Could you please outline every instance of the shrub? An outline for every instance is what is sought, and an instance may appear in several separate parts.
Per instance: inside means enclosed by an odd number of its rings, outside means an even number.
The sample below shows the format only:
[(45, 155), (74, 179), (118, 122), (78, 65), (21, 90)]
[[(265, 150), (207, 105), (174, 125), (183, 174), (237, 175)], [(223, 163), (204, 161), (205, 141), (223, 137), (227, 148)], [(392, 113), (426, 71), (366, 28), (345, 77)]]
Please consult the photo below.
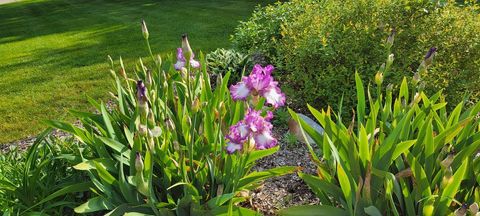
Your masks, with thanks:
[(353, 72), (357, 70), (364, 81), (373, 76), (379, 67), (372, 67), (376, 62), (380, 62), (390, 53), (383, 42), (394, 31), (395, 44), (390, 49), (398, 60), (386, 80), (392, 83), (399, 83), (404, 76), (410, 77), (421, 62), (416, 61), (431, 47), (437, 47), (438, 51), (435, 64), (424, 77), (427, 93), (433, 93), (443, 88), (447, 101), (458, 103), (463, 97), (465, 92), (471, 92), (470, 99), (476, 101), (480, 95), (480, 79), (478, 75), (480, 68), (480, 16), (475, 5), (456, 7), (452, 1), (445, 4), (437, 4), (437, 1), (415, 1), (393, 0), (358, 1), (354, 0), (340, 1), (293, 0), (289, 2), (280, 3), (262, 8), (257, 8), (249, 20), (240, 24), (233, 36), (233, 41), (242, 52), (249, 53), (259, 52), (264, 54), (268, 60), (280, 68), (279, 80), (284, 84), (282, 88), (296, 104), (306, 102), (316, 107), (326, 107), (328, 103), (336, 107), (343, 96), (345, 106), (354, 106), (355, 94)]
[(239, 81), (244, 71), (246, 66), (249, 65), (249, 60), (248, 56), (237, 51), (232, 49), (226, 49), (220, 48), (216, 50), (207, 54), (206, 57), (207, 65), (207, 69), (211, 74), (216, 76), (220, 75), (225, 76), (229, 71), (230, 73), (229, 83), (234, 83)]
[(70, 195), (60, 197), (53, 193), (64, 189), (69, 190), (67, 186), (77, 182), (81, 182), (87, 177), (82, 173), (74, 172), (71, 168), (71, 166), (81, 161), (79, 157), (72, 156), (76, 148), (74, 144), (71, 140), (61, 140), (50, 135), (48, 130), (38, 136), (31, 147), (25, 152), (18, 149), (13, 149), (0, 156), (0, 213), (3, 212), (3, 215), (42, 215), (46, 214), (53, 215), (59, 215), (72, 214), (71, 208), (79, 204), (84, 198), (82, 194), (73, 194), (74, 190), (69, 191)]
[(294, 207), (282, 211), (280, 215), (311, 215), (304, 212), (322, 212), (327, 215), (448, 215), (455, 211), (455, 215), (465, 215), (471, 205), (472, 215), (477, 215), (480, 198), (480, 157), (475, 156), (480, 149), (480, 132), (478, 115), (480, 111), (480, 102), (465, 110), (465, 103), (459, 103), (451, 113), (447, 112), (446, 103), (439, 92), (428, 98), (422, 90), (422, 86), (414, 82), (409, 89), (406, 77), (402, 81), (398, 95), (394, 95), (390, 87), (383, 91), (381, 79), (377, 83), (378, 98), (374, 99), (370, 93), (370, 88), (366, 89), (358, 73), (355, 76), (357, 96), (356, 118), (352, 118), (350, 125), (344, 125), (340, 119), (340, 112), (334, 113), (330, 108), (321, 111), (309, 106), (310, 111), (324, 129), (324, 134), (318, 133), (291, 110), (291, 115), (301, 125), (303, 133), (312, 137), (319, 149), (317, 153), (307, 141), (312, 158), (318, 169), (318, 175), (298, 174), (318, 197), (323, 205)]
[[(254, 95), (248, 83), (241, 82), (231, 88), (231, 98), (227, 86), (230, 74), (220, 77), (214, 90), (211, 86), (203, 56), (197, 61), (186, 37), (182, 37), (182, 48), (177, 48), (177, 62), (153, 55), (148, 41), (149, 35), (144, 21), (141, 28), (151, 57), (150, 63), (140, 60), (134, 72), (135, 80), (128, 77), (121, 59), (119, 65), (111, 61), (114, 84), (114, 105), (108, 110), (104, 103), (89, 100), (98, 112), (92, 113), (72, 111), (72, 114), (80, 119), (82, 128), (61, 121), (48, 121), (49, 125), (72, 134), (92, 152), (89, 156), (79, 149), (82, 162), (73, 167), (77, 170), (87, 173), (90, 179), (87, 183), (92, 193), (87, 202), (75, 208), (75, 213), (84, 213), (97, 212), (112, 215), (122, 215), (126, 213), (138, 213), (152, 215), (221, 215), (258, 215), (254, 211), (234, 205), (247, 199), (242, 193), (256, 187), (263, 179), (293, 172), (297, 167), (280, 167), (258, 172), (249, 172), (256, 160), (271, 154), (278, 150), (275, 139), (271, 135), (272, 126), (269, 122), (272, 117), (272, 110), (283, 104), (284, 98), (273, 101), (271, 95), (282, 95), (270, 75), (272, 67), (255, 67), (251, 75), (241, 79), (253, 82), (267, 80), (270, 84)], [(272, 103), (273, 107), (268, 107), (264, 105)], [(113, 68), (120, 68), (118, 74)]]

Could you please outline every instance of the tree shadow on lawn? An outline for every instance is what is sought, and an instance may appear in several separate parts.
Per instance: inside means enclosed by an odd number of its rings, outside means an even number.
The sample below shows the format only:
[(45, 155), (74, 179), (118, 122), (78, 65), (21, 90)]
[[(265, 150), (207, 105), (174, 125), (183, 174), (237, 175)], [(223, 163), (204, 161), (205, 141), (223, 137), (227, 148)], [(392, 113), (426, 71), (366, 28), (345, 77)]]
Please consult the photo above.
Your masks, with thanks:
[(187, 32), (194, 50), (208, 51), (218, 47), (229, 47), (228, 37), (233, 31), (239, 20), (247, 18), (259, 2), (251, 0), (239, 1), (197, 1), (193, 0), (183, 1), (155, 1), (151, 0), (133, 1), (119, 0), (115, 1), (51, 0), (43, 1), (24, 1), (0, 6), (0, 119), (1, 143), (20, 138), (39, 131), (44, 127), (38, 123), (43, 119), (56, 118), (64, 118), (67, 109), (75, 108), (80, 109), (87, 107), (85, 94), (97, 98), (106, 98), (109, 80), (107, 55), (111, 55), (116, 61), (120, 55), (124, 58), (127, 69), (132, 69), (137, 58), (148, 55), (140, 29), (140, 20), (145, 17), (150, 33), (152, 48), (155, 53), (165, 54), (173, 52), (180, 44), (180, 34)]

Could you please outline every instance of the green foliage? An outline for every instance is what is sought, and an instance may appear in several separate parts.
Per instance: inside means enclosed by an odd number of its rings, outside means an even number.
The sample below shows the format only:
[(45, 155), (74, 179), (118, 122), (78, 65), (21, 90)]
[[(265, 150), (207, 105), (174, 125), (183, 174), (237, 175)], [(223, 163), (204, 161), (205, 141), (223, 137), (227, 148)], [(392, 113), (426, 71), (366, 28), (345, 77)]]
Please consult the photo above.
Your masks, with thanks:
[[(325, 130), (323, 134), (319, 134), (292, 111), (291, 115), (300, 125), (303, 131), (312, 137), (321, 152), (316, 154), (310, 143), (306, 143), (318, 168), (318, 176), (299, 172), (299, 175), (318, 197), (323, 205), (319, 210), (327, 212), (338, 211), (350, 215), (447, 215), (455, 211), (467, 211), (467, 207), (471, 204), (480, 202), (480, 178), (480, 157), (475, 156), (480, 149), (480, 126), (478, 116), (480, 109), (480, 102), (466, 109), (463, 102), (459, 103), (451, 113), (447, 111), (445, 101), (439, 92), (428, 98), (421, 86), (414, 83), (409, 87), (406, 77), (401, 83), (399, 92), (394, 94), (391, 88), (382, 91), (382, 82), (378, 82), (376, 89), (378, 97), (372, 98), (371, 87), (365, 87), (359, 74), (355, 73), (357, 100), (356, 115), (348, 126), (338, 120), (341, 112), (335, 113), (330, 109), (320, 111), (308, 105), (312, 114)], [(280, 215), (294, 215), (316, 207), (296, 207), (282, 211)]]
[(207, 66), (207, 70), (211, 73), (215, 75), (220, 75), (225, 76), (230, 71), (230, 84), (238, 82), (241, 78), (246, 66), (249, 65), (249, 58), (248, 56), (237, 51), (232, 49), (226, 49), (220, 48), (216, 50), (207, 54), (206, 56)]
[(276, 126), (282, 127), (286, 127), (288, 124), (288, 122), (291, 118), (289, 113), (287, 109), (283, 108), (278, 108), (280, 109), (275, 110), (274, 115), (273, 124)]
[[(73, 155), (76, 148), (70, 140), (63, 141), (53, 137), (46, 131), (39, 136), (31, 147), (25, 152), (18, 149), (13, 149), (0, 156), (0, 212), (12, 215), (38, 214), (61, 215), (72, 213), (71, 208), (79, 204), (83, 195), (78, 193), (65, 196), (57, 196), (54, 192), (67, 188), (66, 186), (81, 182), (87, 177), (83, 173), (75, 172), (70, 167), (81, 160)], [(85, 186), (69, 193), (85, 191), (89, 188)]]
[(288, 147), (293, 148), (291, 147), (296, 147), (297, 143), (297, 141), (298, 141), (296, 136), (292, 133), (291, 132), (287, 132), (284, 137), (284, 139)]
[(282, 84), (282, 88), (295, 104), (309, 103), (313, 106), (325, 108), (329, 103), (337, 109), (341, 97), (345, 107), (354, 106), (355, 94), (353, 72), (358, 71), (363, 80), (371, 79), (379, 68), (373, 65), (381, 61), (391, 52), (386, 52), (385, 44), (380, 43), (396, 28), (395, 43), (390, 50), (398, 60), (396, 65), (392, 66), (390, 75), (385, 78), (387, 82), (399, 83), (404, 76), (410, 77), (420, 64), (419, 60), (430, 47), (437, 47), (438, 51), (434, 65), (423, 78), (426, 84), (426, 92), (430, 94), (442, 89), (448, 101), (457, 103), (462, 100), (465, 92), (471, 92), (470, 99), (476, 102), (480, 96), (480, 79), (478, 75), (480, 68), (480, 18), (476, 5), (457, 7), (454, 2), (443, 4), (425, 0), (417, 1), (394, 0), (380, 1), (353, 0), (341, 1), (294, 0), (257, 9), (248, 21), (241, 23), (233, 37), (233, 41), (243, 53), (263, 53), (269, 61), (276, 65), (282, 72), (277, 76)]
[[(246, 200), (240, 192), (253, 189), (267, 178), (294, 172), (296, 167), (281, 167), (259, 172), (249, 172), (256, 160), (275, 153), (279, 148), (256, 151), (248, 147), (234, 154), (227, 154), (225, 150), (227, 143), (223, 134), (243, 117), (246, 106), (244, 102), (235, 102), (231, 99), (227, 86), (230, 74), (228, 73), (216, 83), (216, 87), (212, 89), (204, 57), (200, 54), (200, 68), (191, 68), (187, 61), (187, 67), (179, 71), (174, 70), (172, 59), (152, 55), (146, 31), (144, 33), (151, 59), (148, 64), (140, 59), (133, 72), (127, 71), (122, 60), (117, 64), (111, 61), (114, 84), (114, 105), (109, 108), (103, 103), (93, 100), (89, 101), (97, 111), (93, 113), (70, 111), (82, 123), (82, 127), (59, 121), (48, 121), (49, 125), (74, 135), (92, 154), (86, 154), (79, 148), (81, 162), (73, 167), (77, 170), (87, 173), (90, 179), (92, 196), (83, 204), (75, 208), (76, 213), (106, 212), (110, 215), (122, 215), (126, 213), (140, 213), (152, 215), (257, 215), (254, 211), (239, 207), (235, 204)], [(135, 80), (127, 77), (132, 73)], [(183, 52), (188, 56), (190, 52)]]

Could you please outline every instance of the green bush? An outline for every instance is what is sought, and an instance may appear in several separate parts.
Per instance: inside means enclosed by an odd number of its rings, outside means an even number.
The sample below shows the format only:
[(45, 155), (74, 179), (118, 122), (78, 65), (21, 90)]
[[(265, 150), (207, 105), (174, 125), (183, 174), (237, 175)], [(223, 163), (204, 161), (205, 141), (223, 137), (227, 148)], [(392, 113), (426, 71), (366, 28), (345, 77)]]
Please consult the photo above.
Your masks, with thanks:
[(371, 78), (379, 68), (371, 66), (384, 59), (389, 52), (384, 42), (395, 28), (395, 42), (391, 50), (397, 60), (397, 64), (392, 67), (390, 75), (384, 78), (389, 82), (397, 83), (405, 76), (410, 77), (420, 64), (419, 60), (430, 47), (438, 47), (435, 64), (423, 78), (426, 84), (426, 91), (431, 94), (443, 88), (448, 101), (456, 103), (462, 99), (465, 92), (472, 92), (470, 99), (476, 101), (480, 95), (480, 21), (480, 16), (475, 6), (457, 7), (454, 3), (438, 4), (434, 1), (424, 0), (415, 1), (397, 0), (360, 1), (354, 0), (339, 1), (293, 0), (289, 2), (281, 3), (257, 9), (249, 20), (240, 24), (233, 36), (233, 42), (242, 52), (249, 53), (261, 52), (282, 71), (277, 75), (283, 84), (282, 88), (296, 104), (307, 102), (316, 107), (324, 107), (328, 104), (338, 105), (340, 100), (344, 95), (344, 105), (354, 105), (355, 98), (353, 72), (358, 71), (363, 79)]
[(250, 63), (248, 55), (243, 54), (235, 50), (231, 49), (226, 49), (220, 48), (206, 55), (207, 67), (209, 73), (216, 76), (220, 75), (225, 76), (230, 71), (230, 75), (229, 84), (235, 83), (239, 81), (246, 67)]
[(355, 78), (357, 97), (356, 118), (352, 119), (350, 124), (345, 125), (339, 117), (340, 113), (334, 113), (330, 108), (321, 111), (309, 106), (310, 111), (324, 129), (324, 133), (319, 133), (290, 110), (293, 118), (301, 125), (302, 131), (310, 136), (318, 146), (318, 152), (307, 142), (313, 161), (317, 166), (318, 175), (298, 174), (320, 199), (322, 206), (306, 206), (294, 207), (282, 211), (280, 215), (312, 215), (307, 212), (325, 213), (323, 215), (449, 215), (456, 211), (455, 215), (465, 215), (472, 205), (469, 215), (477, 215), (480, 201), (480, 157), (476, 156), (480, 148), (480, 127), (478, 116), (480, 109), (480, 102), (466, 109), (463, 102), (459, 103), (451, 113), (447, 111), (445, 102), (439, 92), (428, 98), (421, 87), (412, 82), (410, 89), (406, 78), (401, 83), (399, 93), (395, 95), (390, 88), (383, 92), (380, 80), (376, 89), (378, 97), (373, 98), (370, 93), (372, 89), (366, 87), (357, 72)]
[(77, 163), (81, 162), (81, 158), (73, 156), (77, 148), (76, 144), (71, 139), (63, 140), (53, 137), (48, 130), (38, 136), (31, 147), (27, 151), (23, 151), (15, 148), (5, 153), (0, 154), (0, 214), (7, 215), (69, 215), (73, 213), (72, 208), (81, 203), (84, 198), (83, 194), (74, 193), (75, 190), (68, 191), (69, 195), (66, 195), (60, 191), (61, 196), (54, 195), (55, 192), (64, 189), (68, 190), (68, 185), (79, 182), (83, 182), (86, 178), (85, 174), (74, 171), (71, 167)]

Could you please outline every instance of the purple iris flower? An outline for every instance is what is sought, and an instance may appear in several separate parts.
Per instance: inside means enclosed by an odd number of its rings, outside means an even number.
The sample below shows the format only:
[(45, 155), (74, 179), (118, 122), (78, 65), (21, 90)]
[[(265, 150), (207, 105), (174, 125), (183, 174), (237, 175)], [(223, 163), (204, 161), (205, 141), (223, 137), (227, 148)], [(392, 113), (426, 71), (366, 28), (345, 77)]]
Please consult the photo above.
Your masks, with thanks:
[(185, 63), (186, 61), (183, 55), (183, 53), (182, 48), (177, 48), (177, 61), (175, 65), (174, 64), (174, 68), (177, 70), (181, 70), (184, 66), (185, 68)]
[(269, 65), (264, 68), (257, 64), (258, 65), (255, 65), (250, 75), (246, 80), (246, 84), (249, 89), (254, 90), (259, 93), (266, 90), (269, 86), (272, 81), (273, 83), (273, 78), (271, 74), (274, 69), (273, 65)]
[(248, 144), (250, 141), (254, 141), (255, 147), (257, 149), (266, 149), (271, 148), (277, 145), (277, 141), (271, 134), (272, 125), (269, 121), (273, 116), (272, 112), (267, 112), (267, 114), (264, 118), (261, 114), (261, 111), (257, 111), (253, 109), (249, 109), (246, 114), (243, 120), (234, 125), (230, 127), (230, 132), (226, 137), (229, 141), (226, 148), (227, 152), (231, 154), (238, 150), (242, 150), (244, 144)]
[(263, 67), (257, 64), (254, 67), (251, 73), (248, 77), (243, 77), (241, 82), (231, 86), (230, 90), (233, 100), (245, 100), (250, 95), (259, 95), (265, 98), (267, 103), (276, 108), (285, 105), (285, 95), (281, 91), (278, 86), (278, 82), (274, 81), (273, 76), (272, 78), (271, 74), (275, 68), (271, 65)]

